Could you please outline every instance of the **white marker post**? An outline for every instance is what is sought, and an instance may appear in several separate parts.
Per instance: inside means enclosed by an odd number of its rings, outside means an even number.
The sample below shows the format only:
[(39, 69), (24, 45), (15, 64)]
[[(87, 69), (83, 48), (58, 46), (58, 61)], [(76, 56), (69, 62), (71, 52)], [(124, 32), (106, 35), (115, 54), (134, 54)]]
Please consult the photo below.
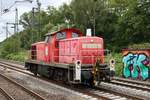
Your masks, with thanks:
[(75, 63), (75, 78), (73, 79), (78, 80), (81, 82), (81, 61), (79, 60), (78, 59)]

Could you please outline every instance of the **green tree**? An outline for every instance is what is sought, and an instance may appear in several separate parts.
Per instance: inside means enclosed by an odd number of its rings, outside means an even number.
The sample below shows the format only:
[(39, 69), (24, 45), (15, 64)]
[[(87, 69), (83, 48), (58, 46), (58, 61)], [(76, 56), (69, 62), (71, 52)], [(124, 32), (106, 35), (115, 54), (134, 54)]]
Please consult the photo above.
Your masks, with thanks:
[(126, 12), (123, 13), (121, 17), (119, 17), (118, 22), (118, 28), (116, 37), (119, 37), (115, 39), (120, 41), (121, 41), (120, 44), (121, 45), (127, 46), (128, 45), (136, 43), (147, 42), (149, 41), (150, 33), (150, 22), (148, 21), (150, 18), (150, 9), (149, 11), (150, 7), (150, 1), (148, 0), (149, 1), (141, 0), (134, 0), (129, 4), (128, 5)]
[(105, 42), (105, 44), (107, 44), (109, 45), (114, 39), (115, 38), (114, 35), (116, 31), (116, 27), (118, 18), (117, 14), (113, 12), (110, 6), (110, 1), (108, 0), (72, 0), (72, 3), (70, 5), (72, 9), (73, 17), (75, 26), (80, 29), (85, 33), (85, 30), (88, 28), (92, 28), (93, 33), (94, 35), (94, 30), (95, 28), (95, 33), (96, 35), (101, 37), (104, 38)]
[(44, 11), (40, 11), (40, 13), (38, 12), (33, 12), (25, 13), (21, 16), (20, 21), (21, 24), (23, 25), (24, 29), (21, 33), (20, 36), (22, 41), (21, 46), (27, 49), (28, 47), (29, 49), (30, 45), (36, 41), (40, 41), (44, 39), (44, 37), (43, 37), (48, 30), (45, 30), (45, 24), (46, 26), (49, 22), (49, 19), (48, 14)]

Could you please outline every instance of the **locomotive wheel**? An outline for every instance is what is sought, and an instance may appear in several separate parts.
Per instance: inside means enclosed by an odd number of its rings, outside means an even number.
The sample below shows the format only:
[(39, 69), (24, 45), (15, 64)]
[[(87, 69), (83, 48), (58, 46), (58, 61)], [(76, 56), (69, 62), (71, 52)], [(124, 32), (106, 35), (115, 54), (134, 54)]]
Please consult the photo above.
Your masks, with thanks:
[(107, 75), (105, 78), (106, 83), (107, 82), (110, 82), (110, 76)]
[(91, 78), (89, 81), (90, 88), (91, 86), (92, 88), (95, 84), (94, 83), (94, 78)]
[(66, 70), (65, 70), (63, 74), (64, 78), (63, 76), (63, 82), (66, 83), (68, 82), (68, 75), (67, 77), (68, 74)]
[(38, 69), (36, 65), (33, 65), (33, 67), (31, 67), (31, 69), (34, 75), (37, 76), (37, 71)]
[(95, 83), (94, 85), (94, 82), (91, 82), (89, 83), (90, 87), (94, 87)]
[(37, 76), (37, 72), (34, 72), (34, 75)]

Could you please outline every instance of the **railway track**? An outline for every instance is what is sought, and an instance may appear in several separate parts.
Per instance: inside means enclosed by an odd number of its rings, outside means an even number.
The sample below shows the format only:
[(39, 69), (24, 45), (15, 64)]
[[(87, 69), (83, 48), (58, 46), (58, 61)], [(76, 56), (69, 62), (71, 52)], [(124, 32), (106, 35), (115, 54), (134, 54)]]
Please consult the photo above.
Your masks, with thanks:
[[(0, 60), (0, 65), (4, 66), (2, 65), (9, 65), (6, 67), (12, 66), (10, 67), (14, 67), (21, 70), (26, 70), (26, 68), (20, 66), (24, 66), (22, 65), (19, 66), (21, 67), (16, 66), (16, 64), (11, 63), (13, 64), (3, 61)], [(17, 65), (19, 65), (18, 63)]]
[(3, 94), (6, 99), (7, 100), (16, 100), (2, 88), (0, 86), (0, 93)]
[[(27, 98), (31, 98), (29, 99), (34, 98), (36, 100), (46, 100), (46, 99), (42, 97), (38, 94), (33, 91), (30, 90), (22, 85), (11, 79), (5, 75), (1, 73), (0, 74), (1, 83), (0, 86), (3, 87), (3, 88), (1, 88), (1, 92), (4, 94), (5, 94), (6, 97), (10, 99), (8, 100), (17, 100), (14, 98), (18, 98), (16, 99), (21, 98), (23, 97), (15, 97), (19, 95), (15, 95), (19, 93), (21, 94), (23, 90), (23, 93), (25, 93), (28, 95), (22, 94), (22, 96), (28, 96), (26, 95), (31, 96)], [(11, 88), (12, 85), (13, 87)], [(15, 87), (17, 88), (12, 88)], [(2, 89), (4, 88), (5, 88), (6, 89)], [(15, 93), (12, 92), (17, 92)], [(5, 86), (6, 85), (8, 86)]]
[(121, 93), (122, 94), (123, 93), (127, 95), (133, 97), (131, 96), (136, 97), (139, 99), (144, 100), (150, 100), (150, 92), (140, 89), (135, 88), (134, 86), (129, 86), (128, 84), (128, 86), (124, 84), (109, 83), (103, 82), (105, 83), (101, 83), (101, 85), (103, 88), (107, 88), (108, 89), (109, 87), (111, 91), (116, 91)]
[(89, 92), (93, 94), (94, 94), (105, 97), (106, 98), (109, 100), (144, 100), (140, 97), (137, 97), (129, 95), (127, 95), (114, 91), (101, 87), (95, 87), (95, 88), (90, 90)]
[(121, 81), (117, 80), (113, 80), (109, 83), (120, 85), (121, 85), (133, 88), (137, 88), (136, 89), (150, 92), (150, 86), (145, 86), (137, 84), (139, 83), (134, 83), (126, 82), (119, 80)]
[[(84, 88), (83, 92), (81, 89), (78, 89), (74, 88), (75, 91), (77, 91), (81, 92), (81, 95), (86, 94), (88, 94), (85, 96), (89, 95), (96, 98), (100, 98), (104, 100), (118, 100), (116, 99), (121, 100), (130, 100), (128, 99), (134, 100), (132, 99), (136, 100), (134, 99), (138, 100), (142, 100), (145, 98), (138, 96), (131, 95), (129, 94), (125, 94), (115, 91), (111, 90), (101, 87), (95, 87), (94, 89), (92, 88), (88, 88), (85, 90)], [(0, 60), (0, 65), (3, 66), (4, 66), (12, 70), (18, 71), (22, 73), (34, 76), (33, 74), (26, 72), (23, 68), (17, 67), (14, 65), (13, 64), (13, 68), (10, 63), (2, 62)], [(134, 86), (130, 84), (126, 85), (122, 83), (121, 85), (121, 83), (119, 84), (119, 82), (115, 82), (115, 80), (114, 80), (110, 83), (108, 84), (115, 84), (134, 88), (136, 87), (132, 87)], [(145, 91), (143, 88), (139, 88), (141, 89)], [(48, 79), (43, 79), (46, 80)], [(55, 83), (57, 84), (56, 81)]]
[(143, 86), (143, 84), (145, 88), (147, 86), (150, 87), (150, 83), (141, 81), (139, 81), (128, 79), (116, 77), (113, 77), (113, 80), (115, 80), (123, 82), (131, 83), (141, 85)]

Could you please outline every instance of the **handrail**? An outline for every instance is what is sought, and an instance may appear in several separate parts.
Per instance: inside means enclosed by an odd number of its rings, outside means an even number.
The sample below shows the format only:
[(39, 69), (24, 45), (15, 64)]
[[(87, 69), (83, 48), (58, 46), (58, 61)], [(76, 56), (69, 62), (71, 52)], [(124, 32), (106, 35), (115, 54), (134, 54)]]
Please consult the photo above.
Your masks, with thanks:
[[(109, 63), (110, 57), (111, 59), (111, 55), (110, 53), (109, 55), (109, 50), (80, 50), (80, 53), (82, 53), (86, 51), (87, 52), (91, 52), (95, 51), (98, 53), (96, 55), (90, 54), (92, 55), (88, 55), (76, 54), (69, 54), (65, 55), (67, 54), (63, 55), (57, 55), (59, 56), (53, 55), (54, 58), (59, 58), (61, 56), (78, 56), (79, 57), (79, 60), (82, 60), (88, 58), (88, 59), (92, 59), (92, 63), (94, 63), (94, 60), (98, 57), (103, 58), (105, 63)], [(31, 59), (32, 57), (36, 59), (37, 55), (36, 53), (34, 54), (31, 53), (34, 52), (38, 52), (39, 55), (44, 55), (44, 54), (43, 50), (30, 50), (30, 55)], [(105, 51), (108, 52), (108, 54), (106, 57), (104, 54)], [(66, 49), (61, 49), (64, 50), (68, 50)], [(55, 50), (53, 51), (57, 51), (59, 50)], [(78, 55), (83, 55), (81, 56)]]

